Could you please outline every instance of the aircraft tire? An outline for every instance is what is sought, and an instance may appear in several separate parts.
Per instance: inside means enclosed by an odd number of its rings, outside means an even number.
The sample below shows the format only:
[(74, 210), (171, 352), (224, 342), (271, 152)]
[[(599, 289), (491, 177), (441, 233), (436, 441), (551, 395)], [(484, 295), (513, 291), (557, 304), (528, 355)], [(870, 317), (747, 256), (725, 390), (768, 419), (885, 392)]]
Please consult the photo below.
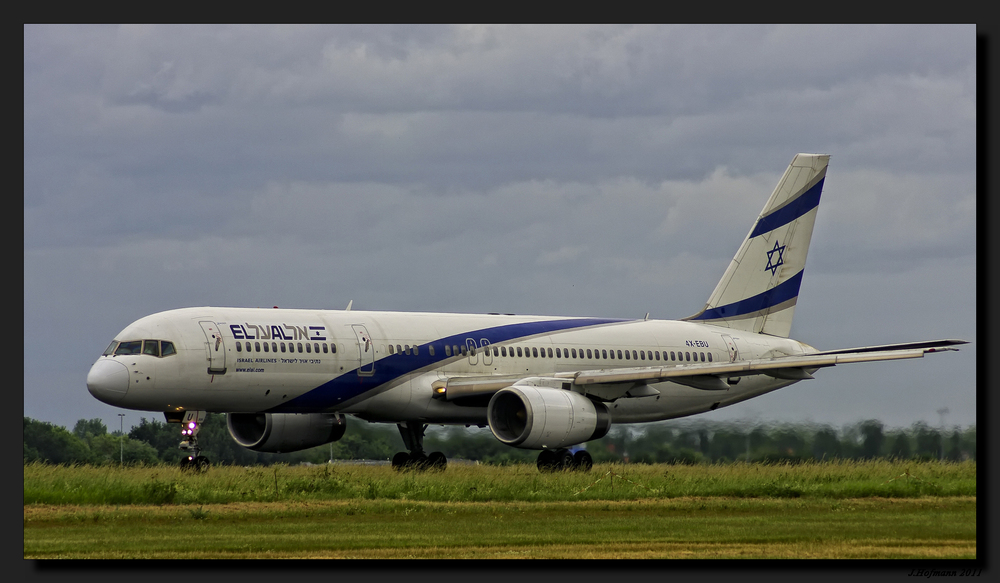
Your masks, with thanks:
[(423, 470), (428, 468), (428, 457), (422, 453), (418, 453), (416, 454), (410, 454), (408, 462), (406, 466), (407, 469), (418, 470)]
[(560, 449), (556, 451), (555, 464), (555, 470), (570, 470), (574, 469), (574, 461), (573, 454), (567, 449)]
[(430, 469), (441, 471), (445, 470), (447, 465), (447, 460), (445, 455), (441, 452), (433, 452), (427, 456), (427, 464)]
[(537, 465), (540, 472), (551, 472), (558, 469), (557, 464), (556, 452), (551, 450), (543, 450), (538, 454)]
[(399, 471), (403, 469), (408, 465), (410, 461), (410, 457), (409, 453), (405, 452), (397, 452), (393, 457), (391, 463), (393, 469)]
[(191, 463), (191, 467), (197, 471), (202, 473), (207, 472), (211, 465), (210, 461), (204, 456), (198, 455)]
[(579, 450), (573, 456), (573, 469), (584, 472), (590, 472), (593, 466), (593, 461), (591, 455), (585, 450)]

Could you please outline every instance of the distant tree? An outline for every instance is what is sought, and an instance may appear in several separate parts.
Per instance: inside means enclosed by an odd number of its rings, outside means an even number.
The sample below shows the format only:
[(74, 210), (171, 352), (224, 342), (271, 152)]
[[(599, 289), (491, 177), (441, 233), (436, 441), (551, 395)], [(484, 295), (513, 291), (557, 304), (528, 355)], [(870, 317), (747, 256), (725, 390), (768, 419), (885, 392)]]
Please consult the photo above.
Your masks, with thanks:
[(150, 420), (142, 417), (139, 424), (132, 427), (128, 434), (130, 439), (146, 443), (156, 450), (158, 459), (164, 463), (173, 464), (179, 463), (184, 454), (178, 447), (181, 440), (180, 424), (171, 424), (154, 419)]
[(139, 463), (148, 464), (158, 464), (160, 460), (155, 449), (145, 442), (132, 439), (116, 434), (103, 434), (90, 437), (88, 441), (91, 453), (90, 463), (101, 465), (113, 465), (121, 463), (128, 465)]
[(895, 458), (903, 460), (911, 459), (913, 455), (910, 441), (910, 437), (906, 432), (900, 431), (890, 436), (889, 456)]
[(746, 434), (734, 429), (727, 428), (716, 431), (712, 438), (708, 456), (713, 461), (733, 461), (746, 458), (746, 444), (747, 438)]
[(824, 426), (815, 433), (813, 440), (813, 457), (818, 460), (835, 459), (842, 457), (842, 449), (840, 440), (835, 430), (828, 426)]
[(24, 453), (26, 462), (39, 461), (58, 464), (85, 463), (89, 461), (91, 456), (89, 447), (85, 442), (62, 427), (24, 417), (23, 425)]
[(883, 425), (880, 421), (874, 420), (866, 420), (860, 424), (860, 430), (862, 435), (861, 456), (866, 459), (873, 459), (881, 455), (884, 440)]
[(940, 433), (935, 429), (930, 428), (926, 423), (921, 421), (914, 424), (913, 428), (916, 444), (916, 455), (919, 459), (928, 460), (939, 459), (941, 455), (941, 448), (942, 442)]
[(107, 434), (107, 428), (103, 420), (96, 418), (88, 420), (79, 419), (73, 429), (74, 435), (81, 439), (86, 439), (90, 436), (95, 436)]

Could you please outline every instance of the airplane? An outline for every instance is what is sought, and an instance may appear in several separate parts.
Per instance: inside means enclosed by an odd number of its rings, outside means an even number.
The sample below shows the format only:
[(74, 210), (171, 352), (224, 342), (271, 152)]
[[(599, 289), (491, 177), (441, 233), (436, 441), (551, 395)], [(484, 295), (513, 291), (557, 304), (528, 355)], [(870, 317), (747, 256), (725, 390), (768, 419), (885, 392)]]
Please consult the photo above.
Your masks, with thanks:
[(946, 339), (822, 351), (788, 338), (830, 155), (796, 154), (702, 310), (681, 320), (634, 319), (372, 311), (332, 310), (191, 307), (160, 312), (135, 321), (119, 333), (87, 373), (88, 392), (104, 403), (127, 409), (162, 412), (168, 422), (182, 423), (183, 467), (205, 471), (211, 464), (200, 452), (197, 433), (208, 412), (226, 414), (229, 433), (239, 445), (259, 452), (292, 452), (336, 441), (346, 433), (346, 417), (396, 424), (407, 450), (392, 457), (393, 468), (445, 468), (448, 460), (442, 452), (424, 453), (423, 438), (428, 425), (488, 426), (495, 438), (509, 446), (540, 451), (536, 462), (540, 472), (567, 469), (589, 471), (594, 462), (584, 448), (571, 454), (572, 447), (605, 436), (612, 424), (653, 422), (712, 411), (806, 380), (821, 368), (850, 363), (913, 358), (950, 350), (964, 340)]

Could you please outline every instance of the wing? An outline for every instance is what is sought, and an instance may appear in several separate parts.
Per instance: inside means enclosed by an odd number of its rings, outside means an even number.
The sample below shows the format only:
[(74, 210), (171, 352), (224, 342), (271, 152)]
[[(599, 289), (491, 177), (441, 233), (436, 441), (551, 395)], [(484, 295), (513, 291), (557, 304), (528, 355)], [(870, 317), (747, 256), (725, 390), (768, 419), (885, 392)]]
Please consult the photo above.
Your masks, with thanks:
[(947, 339), (919, 342), (870, 346), (726, 363), (679, 364), (670, 366), (619, 368), (555, 373), (549, 377), (494, 376), (468, 377), (455, 377), (436, 381), (432, 386), (436, 398), (451, 400), (460, 399), (478, 403), (488, 401), (489, 396), (503, 388), (517, 384), (569, 389), (573, 386), (583, 387), (586, 393), (608, 400), (624, 397), (638, 397), (658, 394), (657, 390), (647, 385), (659, 382), (670, 381), (704, 390), (726, 390), (730, 386), (725, 379), (750, 375), (765, 374), (778, 379), (800, 380), (813, 378), (811, 373), (820, 368), (850, 363), (919, 358), (928, 353), (958, 350), (951, 346), (968, 343), (962, 340)]

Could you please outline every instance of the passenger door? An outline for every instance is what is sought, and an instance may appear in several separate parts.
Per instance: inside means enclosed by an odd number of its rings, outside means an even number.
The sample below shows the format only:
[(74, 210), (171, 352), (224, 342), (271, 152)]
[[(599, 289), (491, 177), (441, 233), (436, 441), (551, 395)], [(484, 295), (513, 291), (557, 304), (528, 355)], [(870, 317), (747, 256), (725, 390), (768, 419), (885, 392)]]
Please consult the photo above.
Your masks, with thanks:
[(206, 346), (208, 353), (208, 374), (215, 375), (225, 374), (226, 370), (226, 350), (222, 335), (216, 323), (209, 321), (199, 321), (200, 324), (206, 337)]
[(374, 374), (375, 352), (375, 348), (374, 341), (364, 325), (356, 324), (351, 326), (357, 338), (359, 354), (359, 359), (358, 376), (370, 376)]

